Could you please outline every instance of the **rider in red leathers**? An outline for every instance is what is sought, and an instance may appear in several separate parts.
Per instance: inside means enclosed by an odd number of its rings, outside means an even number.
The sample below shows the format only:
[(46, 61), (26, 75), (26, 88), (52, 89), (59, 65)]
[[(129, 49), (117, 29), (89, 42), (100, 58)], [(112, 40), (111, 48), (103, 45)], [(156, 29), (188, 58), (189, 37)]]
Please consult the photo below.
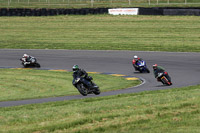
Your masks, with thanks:
[(139, 66), (137, 65), (138, 61), (142, 61), (142, 58), (140, 58), (136, 55), (135, 54), (133, 61), (132, 59), (132, 64), (136, 71), (137, 69), (138, 71)]

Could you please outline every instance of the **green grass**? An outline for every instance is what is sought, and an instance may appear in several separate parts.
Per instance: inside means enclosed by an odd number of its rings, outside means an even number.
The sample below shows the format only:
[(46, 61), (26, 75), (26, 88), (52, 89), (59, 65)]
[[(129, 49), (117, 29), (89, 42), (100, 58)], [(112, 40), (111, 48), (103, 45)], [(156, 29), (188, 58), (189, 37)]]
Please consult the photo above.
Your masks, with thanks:
[[(42, 70), (12, 69), (0, 69), (0, 101), (14, 100), (25, 99), (36, 98), (53, 97), (71, 95), (78, 95), (79, 93), (77, 89), (72, 85), (72, 72), (59, 72)], [(94, 78), (94, 82), (99, 86), (102, 92), (120, 89), (126, 88), (137, 85), (141, 82), (139, 81), (129, 81), (124, 78), (109, 75), (99, 74), (88, 74), (90, 75)]]
[(168, 4), (168, 0), (150, 0), (150, 2), (149, 4), (149, 0), (130, 0), (130, 2), (129, 4), (129, 0), (94, 0), (93, 4), (92, 2), (91, 4), (91, 0), (9, 0), (11, 1), (5, 0), (1, 0), (0, 3), (0, 7), (19, 8), (89, 8), (112, 7), (199, 7), (200, 5), (200, 4), (199, 0), (187, 0), (187, 1), (185, 5), (185, 0), (169, 0), (169, 2)]
[(190, 52), (200, 52), (200, 24), (199, 26), (200, 20), (198, 16), (122, 16), (102, 15), (72, 16), (62, 16), (40, 17), (1, 17), (0, 22), (0, 30), (1, 34), (0, 39), (0, 48), (3, 49), (7, 48), (18, 49), (66, 49), (109, 50), (122, 50), (157, 51), (167, 51)]
[(56, 133), (98, 133), (102, 132), (109, 133), (119, 133), (148, 132), (155, 133), (166, 132), (175, 133), (179, 132), (184, 133), (196, 133), (200, 131), (200, 85), (196, 86), (193, 86), (181, 88), (177, 88), (166, 90), (152, 91), (130, 94), (124, 94), (115, 96), (111, 96), (78, 100), (74, 100), (41, 104), (27, 105), (15, 107), (0, 108), (0, 132), (18, 133), (28, 133), (32, 132), (37, 133), (47, 133), (51, 132)]

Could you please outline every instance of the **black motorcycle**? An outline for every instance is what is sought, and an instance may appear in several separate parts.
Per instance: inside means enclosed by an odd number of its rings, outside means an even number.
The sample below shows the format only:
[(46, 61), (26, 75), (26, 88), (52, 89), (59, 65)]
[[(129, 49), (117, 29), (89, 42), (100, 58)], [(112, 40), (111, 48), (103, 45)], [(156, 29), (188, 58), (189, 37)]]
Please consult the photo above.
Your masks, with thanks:
[[(73, 80), (72, 84), (77, 88), (81, 95), (82, 94), (83, 96), (87, 96), (87, 94), (91, 94), (94, 93), (95, 95), (99, 95), (100, 93), (99, 87), (93, 82), (92, 81), (92, 77), (88, 76), (87, 78), (85, 77), (78, 77), (74, 79)], [(82, 81), (81, 78), (85, 78), (84, 81), (85, 79), (88, 83), (89, 84), (84, 84), (84, 83), (80, 81)], [(87, 85), (90, 84), (90, 86)]]
[[(164, 85), (167, 85), (169, 86), (172, 85), (172, 83), (171, 80), (169, 78), (170, 78), (169, 75), (167, 76), (164, 74), (164, 72), (158, 73), (157, 80), (162, 82)], [(168, 78), (169, 77), (169, 78)]]
[(39, 63), (38, 63), (36, 58), (35, 57), (31, 57), (28, 62), (27, 60), (26, 62), (26, 59), (24, 58), (19, 59), (23, 62), (21, 64), (25, 67), (23, 68), (34, 67), (39, 67), (37, 68), (41, 67)]

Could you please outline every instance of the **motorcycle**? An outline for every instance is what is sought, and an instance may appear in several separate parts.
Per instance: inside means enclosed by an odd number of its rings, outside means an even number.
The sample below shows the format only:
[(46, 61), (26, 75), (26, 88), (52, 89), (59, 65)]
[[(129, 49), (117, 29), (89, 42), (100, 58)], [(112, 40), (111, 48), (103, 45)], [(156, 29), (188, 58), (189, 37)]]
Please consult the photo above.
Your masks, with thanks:
[[(145, 72), (150, 73), (150, 71), (147, 67), (146, 63), (143, 59), (142, 61), (138, 61), (136, 65), (137, 67), (134, 66), (135, 69), (136, 70), (140, 72), (140, 73), (144, 73)], [(133, 64), (134, 65), (135, 63), (136, 62), (132, 62)]]
[(168, 86), (172, 85), (172, 83), (170, 79), (168, 78), (170, 78), (169, 75), (167, 77), (165, 73), (167, 72), (161, 72), (163, 73), (158, 73), (158, 76), (156, 77), (158, 81), (161, 81), (164, 85), (168, 85)]
[(92, 77), (88, 76), (88, 77), (84, 79), (87, 80), (89, 83), (90, 85), (91, 83), (92, 87), (90, 87), (82, 82), (81, 83), (81, 78), (83, 77), (78, 77), (74, 79), (73, 80), (72, 84), (77, 88), (81, 95), (82, 93), (83, 96), (87, 96), (87, 94), (91, 94), (94, 93), (95, 95), (99, 95), (100, 93), (99, 87), (93, 82), (92, 81)]
[(35, 57), (31, 57), (29, 62), (27, 62), (25, 58), (23, 58), (19, 59), (23, 62), (21, 64), (25, 67), (23, 68), (32, 67), (38, 67), (39, 69), (40, 65), (39, 63), (38, 63), (36, 58)]

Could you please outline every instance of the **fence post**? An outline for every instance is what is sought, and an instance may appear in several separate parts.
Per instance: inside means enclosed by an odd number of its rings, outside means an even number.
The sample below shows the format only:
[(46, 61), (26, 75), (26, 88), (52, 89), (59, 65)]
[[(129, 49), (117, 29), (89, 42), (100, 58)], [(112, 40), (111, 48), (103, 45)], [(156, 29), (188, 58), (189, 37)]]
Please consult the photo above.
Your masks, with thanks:
[(148, 0), (149, 5), (152, 3), (150, 2), (152, 1)]
[(185, 4), (187, 4), (187, 0), (185, 0)]
[(94, 1), (95, 0), (91, 0), (91, 7), (93, 7)]
[(129, 0), (129, 5), (131, 5), (131, 0)]

